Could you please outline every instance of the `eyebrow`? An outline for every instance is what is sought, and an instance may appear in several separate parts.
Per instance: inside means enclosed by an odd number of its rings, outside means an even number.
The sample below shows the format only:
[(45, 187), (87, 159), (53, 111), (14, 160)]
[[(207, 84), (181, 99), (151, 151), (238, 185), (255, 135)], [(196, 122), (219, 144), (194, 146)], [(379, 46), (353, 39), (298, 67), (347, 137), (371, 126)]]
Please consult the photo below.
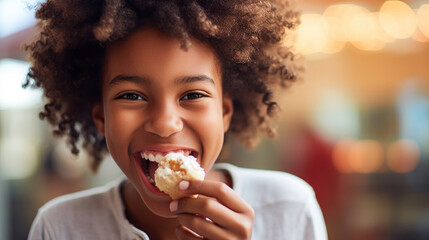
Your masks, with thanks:
[[(111, 86), (115, 85), (122, 82), (131, 82), (147, 86), (151, 85), (151, 82), (149, 78), (142, 76), (134, 76), (122, 75), (118, 75), (111, 80), (109, 84)], [(210, 77), (206, 75), (198, 75), (196, 76), (188, 76), (179, 78), (174, 81), (174, 84), (177, 85), (191, 83), (199, 81), (206, 81), (212, 83), (213, 85), (215, 84), (214, 80)]]
[(132, 82), (134, 83), (148, 86), (152, 84), (151, 83), (149, 79), (147, 77), (137, 76), (117, 75), (119, 76), (114, 77), (110, 82), (109, 85), (112, 86), (122, 82)]
[(207, 81), (213, 84), (214, 85), (215, 83), (213, 79), (206, 75), (198, 75), (196, 76), (188, 76), (176, 79), (175, 82), (176, 86), (177, 85), (183, 84), (190, 83), (198, 81)]

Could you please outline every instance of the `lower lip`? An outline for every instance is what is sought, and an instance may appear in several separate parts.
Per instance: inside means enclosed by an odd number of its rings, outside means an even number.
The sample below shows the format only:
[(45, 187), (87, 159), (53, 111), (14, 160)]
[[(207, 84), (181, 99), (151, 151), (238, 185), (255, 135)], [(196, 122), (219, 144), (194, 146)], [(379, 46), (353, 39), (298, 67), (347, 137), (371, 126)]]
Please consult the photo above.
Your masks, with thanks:
[(140, 162), (141, 161), (142, 161), (141, 159), (137, 159), (138, 164), (139, 168), (139, 172), (140, 176), (143, 181), (143, 182), (147, 189), (148, 189), (153, 193), (159, 195), (163, 195), (168, 196), (167, 194), (161, 191), (156, 187), (152, 184), (151, 184), (147, 178), (145, 172), (144, 174), (143, 168)]

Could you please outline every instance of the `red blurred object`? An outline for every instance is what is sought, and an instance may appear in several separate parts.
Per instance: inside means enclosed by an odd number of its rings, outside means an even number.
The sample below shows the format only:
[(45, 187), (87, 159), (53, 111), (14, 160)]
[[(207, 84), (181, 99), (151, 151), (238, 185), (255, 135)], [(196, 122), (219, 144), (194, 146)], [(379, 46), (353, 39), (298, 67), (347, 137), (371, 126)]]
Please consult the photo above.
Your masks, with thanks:
[(294, 133), (287, 142), (282, 156), (283, 170), (293, 174), (301, 178), (313, 187), (318, 201), (324, 216), (330, 238), (335, 239), (335, 235), (341, 234), (336, 232), (336, 224), (339, 218), (341, 218), (342, 198), (345, 189), (342, 190), (342, 185), (340, 179), (342, 175), (333, 165), (332, 157), (333, 145), (324, 139), (315, 131), (312, 128), (306, 127), (294, 135)]

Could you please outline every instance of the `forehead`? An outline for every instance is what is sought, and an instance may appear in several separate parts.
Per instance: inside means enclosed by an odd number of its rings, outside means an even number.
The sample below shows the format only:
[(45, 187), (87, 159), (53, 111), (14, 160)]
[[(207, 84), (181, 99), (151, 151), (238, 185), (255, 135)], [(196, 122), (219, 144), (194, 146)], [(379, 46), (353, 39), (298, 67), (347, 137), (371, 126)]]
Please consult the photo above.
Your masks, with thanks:
[(213, 49), (208, 45), (194, 38), (190, 38), (191, 45), (187, 50), (180, 48), (180, 41), (175, 37), (163, 33), (153, 28), (146, 27), (137, 30), (127, 37), (112, 44), (107, 50), (106, 59), (104, 67), (104, 79), (111, 79), (120, 74), (141, 74), (148, 75), (155, 78), (161, 78), (165, 77), (170, 78), (180, 75), (188, 76), (191, 75), (199, 75), (203, 74), (210, 75), (214, 79), (221, 81), (221, 72), (219, 62)]

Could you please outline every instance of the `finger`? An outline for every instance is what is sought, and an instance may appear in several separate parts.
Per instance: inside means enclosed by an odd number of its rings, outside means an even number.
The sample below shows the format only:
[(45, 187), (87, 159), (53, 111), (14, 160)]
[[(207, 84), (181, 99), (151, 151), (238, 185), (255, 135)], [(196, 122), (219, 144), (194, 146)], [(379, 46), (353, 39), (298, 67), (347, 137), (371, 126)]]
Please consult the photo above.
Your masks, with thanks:
[(175, 233), (178, 239), (181, 240), (186, 240), (199, 239), (203, 239), (203, 237), (198, 235), (191, 230), (182, 225), (177, 228)]
[(205, 197), (200, 195), (197, 199), (186, 198), (176, 201), (174, 201), (170, 204), (175, 205), (173, 209), (173, 213), (178, 214), (196, 214), (208, 217), (210, 220), (223, 227), (233, 229), (243, 224), (242, 216), (228, 208), (220, 203), (216, 199)]
[(183, 192), (187, 194), (200, 194), (217, 199), (221, 204), (226, 206), (235, 212), (244, 213), (249, 211), (250, 206), (236, 193), (228, 186), (222, 182), (206, 180), (202, 181), (196, 180), (185, 181), (187, 180), (179, 182), (179, 189)]
[(218, 226), (212, 222), (206, 220), (202, 217), (196, 216), (197, 215), (185, 214), (179, 214), (177, 220), (178, 218), (179, 223), (188, 228), (197, 234), (204, 237), (204, 239), (231, 239), (229, 233), (224, 229)]

